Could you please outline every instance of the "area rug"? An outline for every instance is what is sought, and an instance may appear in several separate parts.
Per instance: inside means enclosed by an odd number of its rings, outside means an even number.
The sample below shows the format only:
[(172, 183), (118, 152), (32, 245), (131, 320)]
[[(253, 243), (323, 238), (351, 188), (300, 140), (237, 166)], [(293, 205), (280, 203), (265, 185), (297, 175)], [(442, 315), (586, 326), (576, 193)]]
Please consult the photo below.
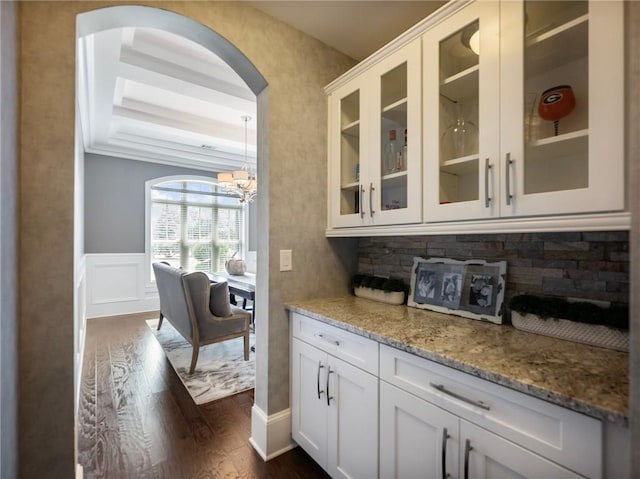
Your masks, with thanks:
[[(188, 374), (192, 355), (192, 347), (175, 329), (167, 320), (163, 321), (161, 329), (157, 331), (158, 318), (145, 321), (165, 352), (166, 356), (196, 404), (203, 404), (253, 388), (255, 380), (255, 353), (250, 351), (249, 361), (244, 361), (244, 349), (243, 338), (238, 338), (204, 346), (200, 348), (199, 356), (194, 374)], [(255, 337), (253, 331), (250, 336), (250, 345), (255, 344)]]

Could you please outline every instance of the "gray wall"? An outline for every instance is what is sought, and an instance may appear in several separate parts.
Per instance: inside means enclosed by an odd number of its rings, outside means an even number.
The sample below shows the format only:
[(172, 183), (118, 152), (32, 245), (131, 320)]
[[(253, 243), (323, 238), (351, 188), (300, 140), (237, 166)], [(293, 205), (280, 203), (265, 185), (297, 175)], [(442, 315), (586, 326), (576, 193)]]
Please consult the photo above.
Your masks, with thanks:
[(0, 2), (0, 106), (0, 188), (0, 479), (11, 479), (17, 476), (17, 391), (18, 387), (17, 348), (18, 318), (17, 314), (18, 292), (17, 257), (18, 189), (17, 182), (18, 152), (17, 129), (18, 107), (17, 59), (16, 54), (17, 45), (16, 14), (15, 4), (7, 2)]
[(85, 250), (86, 254), (111, 253), (145, 253), (145, 182), (151, 179), (175, 175), (191, 175), (216, 177), (215, 173), (210, 172), (93, 154), (85, 154)]

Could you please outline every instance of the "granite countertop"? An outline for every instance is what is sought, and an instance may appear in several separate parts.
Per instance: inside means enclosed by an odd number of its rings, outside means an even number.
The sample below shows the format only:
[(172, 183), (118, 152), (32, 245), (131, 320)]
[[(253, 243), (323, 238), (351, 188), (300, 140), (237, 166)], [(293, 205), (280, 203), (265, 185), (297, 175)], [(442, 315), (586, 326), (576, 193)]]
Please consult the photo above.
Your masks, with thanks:
[(627, 425), (628, 407), (628, 354), (620, 352), (520, 331), (509, 325), (500, 325), (404, 306), (393, 306), (352, 296), (336, 298), (326, 298), (288, 302), (287, 308), (318, 320), (416, 355), (596, 418), (623, 425)]

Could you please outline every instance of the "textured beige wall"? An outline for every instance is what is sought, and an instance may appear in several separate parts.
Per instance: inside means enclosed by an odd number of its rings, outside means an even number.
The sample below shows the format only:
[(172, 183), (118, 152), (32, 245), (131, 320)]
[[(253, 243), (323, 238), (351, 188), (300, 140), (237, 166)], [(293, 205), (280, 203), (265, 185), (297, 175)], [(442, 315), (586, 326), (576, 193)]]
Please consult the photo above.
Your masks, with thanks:
[[(99, 2), (25, 2), (20, 4), (21, 128), (20, 148), (21, 198), (21, 306), (20, 373), (21, 377), (20, 448), (21, 477), (71, 477), (73, 468), (73, 190), (75, 15), (110, 4)], [(260, 377), (255, 399), (266, 413), (272, 414), (288, 407), (288, 323), (282, 303), (287, 299), (344, 293), (352, 263), (349, 257), (351, 240), (326, 241), (323, 236), (326, 218), (326, 104), (322, 87), (354, 64), (347, 57), (249, 7), (237, 3), (197, 2), (139, 2), (185, 15), (214, 29), (243, 51), (270, 84), (263, 97), (260, 124), (268, 126), (268, 135), (260, 135), (261, 158), (268, 158), (269, 182), (261, 191), (263, 217), (259, 221), (262, 272), (259, 282), (258, 334), (265, 346), (259, 342)], [(279, 249), (293, 249), (294, 272), (279, 273)], [(266, 182), (266, 168), (258, 172)]]
[(626, 54), (627, 75), (626, 79), (627, 109), (625, 122), (627, 126), (627, 156), (629, 163), (628, 190), (632, 220), (632, 229), (630, 237), (631, 267), (631, 293), (630, 298), (631, 312), (630, 329), (630, 389), (629, 402), (630, 406), (631, 458), (630, 477), (640, 477), (640, 130), (640, 57), (637, 50), (640, 45), (640, 2), (628, 2), (626, 6), (626, 26), (627, 31)]

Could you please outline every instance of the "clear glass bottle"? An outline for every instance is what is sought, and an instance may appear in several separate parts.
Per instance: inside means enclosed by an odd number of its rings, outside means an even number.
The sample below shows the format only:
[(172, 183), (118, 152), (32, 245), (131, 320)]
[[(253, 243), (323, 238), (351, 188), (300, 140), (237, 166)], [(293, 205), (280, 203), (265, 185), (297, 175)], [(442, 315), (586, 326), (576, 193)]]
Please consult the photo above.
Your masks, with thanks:
[(450, 148), (451, 154), (450, 159), (459, 158), (478, 153), (478, 127), (471, 121), (466, 121), (461, 114), (459, 108), (456, 108), (457, 113), (455, 122), (448, 127), (443, 136), (444, 147)]
[(403, 153), (402, 151), (403, 157), (403, 161), (404, 161), (403, 165), (402, 170), (405, 170), (408, 157), (408, 142), (407, 129), (405, 129), (404, 132), (404, 140)]
[(396, 130), (392, 129), (389, 132), (388, 141), (385, 146), (384, 163), (385, 173), (389, 174), (395, 170), (396, 164)]

